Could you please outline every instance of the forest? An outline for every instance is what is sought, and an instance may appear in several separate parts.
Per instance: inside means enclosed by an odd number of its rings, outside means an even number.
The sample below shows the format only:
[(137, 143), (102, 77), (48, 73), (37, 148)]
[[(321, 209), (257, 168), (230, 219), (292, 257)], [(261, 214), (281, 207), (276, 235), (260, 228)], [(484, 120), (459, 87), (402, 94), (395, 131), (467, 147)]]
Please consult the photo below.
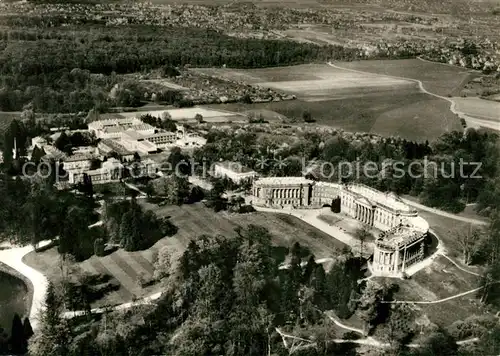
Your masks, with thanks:
[(87, 111), (95, 107), (104, 112), (109, 106), (122, 104), (110, 100), (108, 95), (112, 87), (123, 80), (119, 75), (161, 68), (167, 65), (175, 67), (192, 66), (223, 66), (245, 68), (253, 68), (306, 63), (331, 59), (347, 60), (356, 58), (357, 50), (344, 48), (340, 46), (320, 46), (312, 44), (302, 44), (290, 41), (243, 39), (234, 38), (211, 30), (180, 28), (164, 28), (142, 25), (122, 27), (90, 26), (69, 26), (62, 28), (41, 28), (34, 30), (23, 28), (0, 32), (0, 82), (2, 89), (0, 93), (0, 109), (4, 111), (16, 111), (32, 101), (35, 110), (42, 112), (70, 112)]

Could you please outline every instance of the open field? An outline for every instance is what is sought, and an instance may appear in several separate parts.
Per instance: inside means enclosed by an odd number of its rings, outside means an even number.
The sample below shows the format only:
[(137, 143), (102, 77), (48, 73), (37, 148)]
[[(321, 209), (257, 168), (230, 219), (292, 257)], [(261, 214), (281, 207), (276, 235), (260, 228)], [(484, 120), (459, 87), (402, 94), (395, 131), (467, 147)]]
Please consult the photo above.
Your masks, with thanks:
[[(281, 248), (279, 258), (284, 258), (289, 247), (296, 241), (309, 248), (318, 258), (329, 257), (344, 247), (343, 243), (306, 224), (294, 217), (283, 214), (267, 214), (260, 213), (240, 214), (216, 213), (201, 204), (159, 207), (155, 205), (141, 201), (145, 208), (154, 210), (159, 216), (170, 216), (171, 221), (180, 229), (174, 236), (162, 239), (149, 249), (143, 251), (129, 252), (120, 249), (104, 257), (93, 256), (89, 259), (75, 265), (76, 273), (83, 272), (107, 274), (121, 284), (119, 290), (109, 293), (102, 299), (93, 304), (93, 306), (111, 305), (130, 301), (135, 297), (139, 298), (160, 291), (160, 285), (156, 284), (143, 289), (138, 283), (138, 279), (142, 278), (149, 279), (153, 274), (154, 270), (153, 263), (155, 252), (164, 246), (169, 246), (174, 250), (182, 253), (190, 240), (203, 234), (214, 235), (235, 236), (235, 227), (253, 224), (265, 227), (276, 237), (273, 243)], [(42, 252), (28, 254), (24, 259), (25, 263), (34, 268), (43, 272), (52, 281), (60, 280), (61, 276), (59, 255), (55, 247)]]
[[(420, 92), (416, 82), (383, 76), (387, 74), (398, 75), (424, 80), (441, 93), (455, 88), (459, 89), (470, 73), (460, 74), (458, 68), (415, 60), (343, 62), (338, 65), (349, 67), (363, 66), (359, 69), (385, 74), (357, 73), (333, 67), (326, 64), (312, 64), (287, 67), (241, 70), (223, 68), (195, 69), (208, 74), (221, 76), (235, 80), (242, 80), (255, 85), (274, 88), (296, 95), (298, 99), (293, 101), (246, 104), (230, 104), (210, 105), (215, 109), (221, 109), (242, 112), (259, 109), (269, 110), (293, 119), (301, 120), (304, 111), (309, 111), (318, 124), (326, 125), (351, 131), (371, 132), (387, 136), (394, 135), (413, 140), (422, 141), (435, 139), (445, 132), (462, 129), (460, 121), (449, 109), (451, 105), (446, 101)], [(427, 71), (419, 74), (418, 69)], [(417, 70), (413, 69), (415, 65), (419, 66)]]
[(402, 60), (373, 60), (346, 62), (336, 62), (335, 64), (341, 67), (378, 74), (408, 78), (420, 80), (428, 91), (443, 96), (457, 96), (465, 84), (475, 75), (466, 69), (442, 64), (429, 62), (416, 59), (406, 59)]
[(170, 81), (163, 79), (148, 79), (146, 80), (142, 80), (143, 82), (148, 83), (152, 83), (161, 85), (169, 89), (180, 90), (188, 90), (188, 89), (181, 86)]
[(221, 76), (227, 79), (243, 81), (266, 88), (272, 88), (294, 94), (300, 99), (317, 101), (361, 95), (373, 92), (416, 89), (416, 85), (414, 82), (380, 76), (375, 74), (369, 74), (355, 73), (331, 67), (326, 64), (310, 64), (287, 67), (280, 67), (259, 69), (239, 70), (223, 68), (214, 68), (194, 69), (198, 71), (207, 74)]
[(478, 98), (460, 98), (458, 97), (453, 99), (456, 103), (457, 110), (461, 111), (471, 116), (476, 117), (480, 119), (496, 121), (498, 122), (499, 130), (500, 128), (500, 102), (485, 100)]

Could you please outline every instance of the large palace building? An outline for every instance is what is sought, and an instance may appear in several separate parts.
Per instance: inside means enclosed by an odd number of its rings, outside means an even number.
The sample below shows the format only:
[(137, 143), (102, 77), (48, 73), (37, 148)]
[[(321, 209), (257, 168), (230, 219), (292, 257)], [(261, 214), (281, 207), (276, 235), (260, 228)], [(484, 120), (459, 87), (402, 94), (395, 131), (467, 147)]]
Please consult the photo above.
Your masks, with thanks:
[(373, 227), (381, 231), (375, 242), (372, 270), (376, 274), (388, 276), (401, 276), (407, 267), (423, 259), (424, 255), (425, 239), (429, 229), (428, 223), (418, 215), (417, 211), (406, 204), (394, 193), (385, 193), (361, 184), (342, 184), (322, 182), (317, 182), (300, 177), (270, 177), (257, 179), (253, 184), (253, 204), (258, 206), (299, 209), (310, 208), (321, 208), (322, 206), (340, 203), (340, 212), (358, 220), (369, 227)]

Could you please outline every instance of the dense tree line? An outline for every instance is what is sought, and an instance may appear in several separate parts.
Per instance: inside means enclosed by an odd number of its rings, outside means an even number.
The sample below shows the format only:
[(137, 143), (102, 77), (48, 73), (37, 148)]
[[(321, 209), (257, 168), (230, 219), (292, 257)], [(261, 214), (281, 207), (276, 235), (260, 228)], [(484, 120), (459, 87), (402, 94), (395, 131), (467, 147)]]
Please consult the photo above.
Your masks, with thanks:
[[(112, 106), (138, 106), (144, 97), (128, 95), (140, 91), (128, 89), (120, 90), (117, 97), (109, 99), (108, 92), (121, 81), (116, 74), (131, 73), (160, 68), (173, 68), (186, 65), (197, 66), (226, 66), (247, 68), (297, 64), (332, 59), (355, 59), (358, 51), (338, 46), (323, 46), (288, 41), (245, 39), (230, 37), (211, 30), (146, 26), (131, 26), (123, 27), (95, 26), (85, 27), (76, 25), (55, 29), (40, 28), (35, 33), (27, 29), (19, 29), (8, 35), (0, 33), (2, 53), (0, 57), (0, 109), (6, 111), (21, 110), (24, 105), (32, 103), (34, 110), (46, 112), (73, 112), (86, 111), (95, 107), (102, 111)], [(183, 105), (175, 90), (157, 93), (156, 100)], [(166, 70), (167, 75), (173, 74), (172, 70)]]
[[(292, 145), (282, 147), (278, 139), (261, 139), (257, 130), (235, 133), (214, 130), (209, 132), (206, 146), (194, 152), (193, 158), (198, 167), (207, 166), (220, 160), (233, 160), (252, 168), (260, 174), (274, 176), (302, 176), (303, 163), (315, 160), (318, 166), (323, 165), (323, 171), (311, 169), (309, 177), (313, 179), (340, 182), (358, 181), (383, 191), (392, 191), (398, 194), (407, 194), (420, 197), (425, 204), (456, 212), (463, 210), (466, 203), (478, 202), (477, 210), (487, 216), (492, 210), (500, 208), (495, 192), (499, 192), (498, 175), (498, 134), (467, 129), (466, 133), (454, 132), (444, 134), (435, 142), (417, 143), (394, 137), (373, 139), (362, 135), (337, 133), (333, 135), (314, 133), (296, 134), (298, 140)], [(369, 172), (362, 169), (368, 161), (375, 164), (375, 169)]]

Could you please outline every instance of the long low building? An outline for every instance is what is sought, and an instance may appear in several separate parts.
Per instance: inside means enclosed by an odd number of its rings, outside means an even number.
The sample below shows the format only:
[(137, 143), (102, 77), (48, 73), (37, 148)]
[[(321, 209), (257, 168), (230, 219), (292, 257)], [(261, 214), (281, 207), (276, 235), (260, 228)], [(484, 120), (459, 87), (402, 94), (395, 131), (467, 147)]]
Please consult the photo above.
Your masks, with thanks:
[(213, 176), (220, 178), (226, 177), (230, 179), (235, 183), (239, 183), (246, 180), (253, 180), (257, 175), (257, 173), (245, 166), (244, 166), (237, 162), (227, 161), (222, 161), (214, 164), (214, 169)]
[(394, 193), (385, 193), (361, 184), (341, 184), (325, 182), (318, 182), (300, 177), (268, 177), (255, 180), (252, 189), (253, 198), (252, 203), (258, 206), (262, 206), (278, 208), (319, 208), (340, 201), (340, 212), (358, 220), (369, 227), (374, 227), (382, 232), (376, 241), (372, 269), (376, 274), (391, 276), (400, 276), (406, 267), (421, 260), (424, 255), (425, 239), (428, 233), (429, 227), (427, 221), (418, 216), (418, 212), (406, 204)]

